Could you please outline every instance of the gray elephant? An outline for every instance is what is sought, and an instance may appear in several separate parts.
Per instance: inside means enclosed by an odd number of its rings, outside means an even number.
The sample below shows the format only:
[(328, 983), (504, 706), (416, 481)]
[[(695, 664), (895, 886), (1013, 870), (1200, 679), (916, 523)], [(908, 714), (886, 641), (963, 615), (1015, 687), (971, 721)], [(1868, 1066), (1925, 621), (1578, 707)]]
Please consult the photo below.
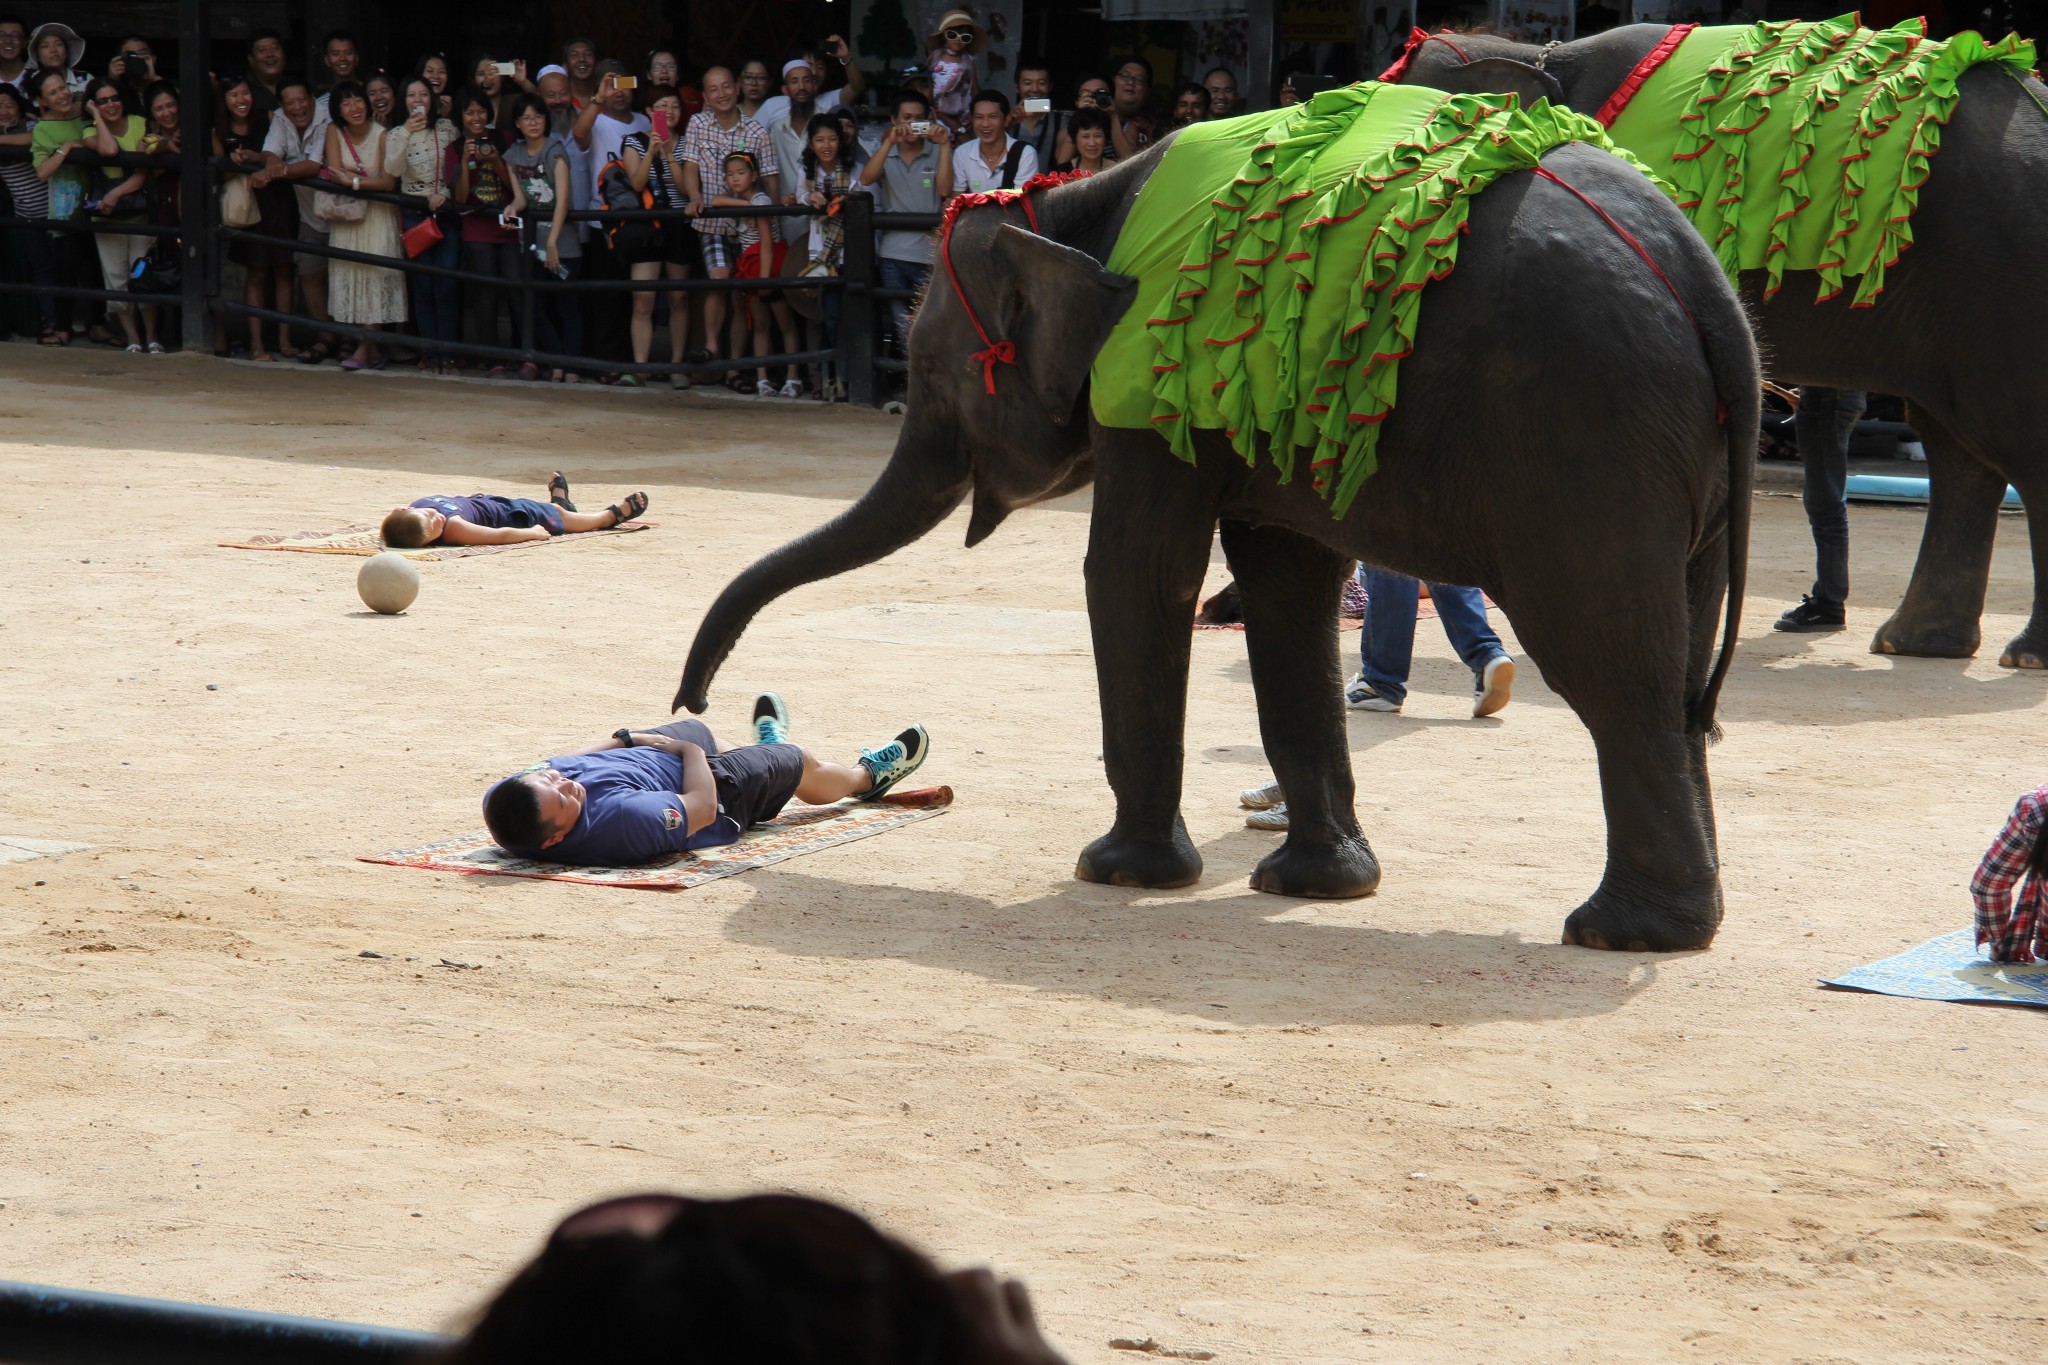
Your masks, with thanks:
[[(1940, 657), (1967, 657), (1977, 651), (1999, 505), (2009, 481), (2027, 505), (2036, 591), (2028, 626), (2004, 648), (2000, 662), (2009, 667), (2048, 668), (2048, 457), (2042, 445), (2036, 390), (2048, 351), (2041, 341), (2048, 291), (2040, 266), (2048, 246), (2048, 89), (1996, 64), (1963, 71), (1960, 99), (1944, 129), (1912, 219), (1912, 248), (1888, 265), (1885, 296), (1873, 307), (1856, 307), (1848, 291), (1817, 305), (1818, 281), (1811, 271), (1788, 272), (1776, 297), (1765, 299), (1763, 271), (1744, 270), (1741, 285), (1773, 378), (1785, 383), (1877, 391), (1902, 396), (1927, 451), (1930, 500), (1920, 553), (1904, 599), (1872, 639), (1873, 652)], [(1689, 26), (1636, 24), (1546, 48), (1483, 34), (1419, 35), (1389, 78), (1452, 92), (1509, 92), (1599, 114)], [(1616, 141), (1628, 147), (1629, 135), (1616, 123)]]
[(1079, 855), (1079, 878), (1166, 889), (1194, 883), (1204, 868), (1179, 815), (1192, 614), (1218, 521), (1241, 594), (1264, 749), (1289, 798), (1291, 830), (1251, 875), (1255, 889), (1297, 897), (1369, 895), (1382, 873), (1355, 817), (1335, 623), (1343, 568), (1354, 557), (1431, 580), (1481, 585), (1511, 615), (1524, 648), (1595, 738), (1609, 833), (1600, 886), (1566, 920), (1566, 942), (1626, 950), (1685, 950), (1710, 943), (1723, 914), (1705, 747), (1739, 621), (1757, 418), (1757, 358), (1746, 318), (1708, 250), (1666, 198), (1614, 154), (1572, 142), (1543, 154), (1540, 172), (1505, 174), (1474, 200), (1457, 269), (1431, 286), (1373, 474), (1341, 520), (1307, 478), (1284, 481), (1263, 438), (1249, 463), (1221, 430), (1194, 431), (1190, 465), (1153, 429), (1103, 425), (1090, 401), (1091, 366), (1134, 301), (1136, 282), (1107, 268), (1142, 192), (1173, 147), (1173, 139), (1098, 176), (966, 208), (946, 241), (960, 284), (938, 268), (911, 332), (908, 412), (892, 458), (871, 489), (843, 514), (744, 569), (713, 603), (693, 642), (675, 704), (702, 711), (711, 680), (756, 612), (790, 589), (871, 563), (929, 532), (971, 494), (970, 547), (1016, 510), (1095, 483), (1085, 578), (1115, 825)]

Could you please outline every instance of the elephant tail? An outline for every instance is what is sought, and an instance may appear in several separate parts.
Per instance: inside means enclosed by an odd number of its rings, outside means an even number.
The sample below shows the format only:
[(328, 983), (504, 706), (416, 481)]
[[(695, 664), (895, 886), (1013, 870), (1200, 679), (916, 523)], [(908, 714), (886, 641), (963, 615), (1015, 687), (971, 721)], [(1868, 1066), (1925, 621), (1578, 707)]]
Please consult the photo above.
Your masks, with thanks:
[(1718, 700), (1736, 649), (1746, 588), (1749, 543), (1751, 538), (1756, 448), (1761, 402), (1761, 378), (1753, 331), (1738, 302), (1702, 328), (1716, 389), (1724, 408), (1722, 427), (1728, 464), (1725, 539), (1727, 559), (1725, 615), (1719, 652), (1689, 719), (1688, 730), (1712, 743), (1722, 735), (1716, 717)]

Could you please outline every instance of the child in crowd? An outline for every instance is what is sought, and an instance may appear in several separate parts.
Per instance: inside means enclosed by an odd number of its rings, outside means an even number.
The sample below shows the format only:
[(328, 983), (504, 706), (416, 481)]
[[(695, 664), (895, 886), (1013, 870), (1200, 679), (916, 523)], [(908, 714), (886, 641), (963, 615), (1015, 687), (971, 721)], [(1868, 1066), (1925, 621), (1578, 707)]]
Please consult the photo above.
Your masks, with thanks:
[[(742, 250), (735, 271), (735, 278), (772, 278), (781, 276), (788, 244), (779, 235), (764, 229), (765, 218), (750, 217), (739, 220), (738, 240)], [(754, 356), (770, 354), (769, 309), (785, 339), (798, 336), (794, 317), (780, 290), (745, 293), (745, 323), (751, 330)], [(750, 152), (736, 151), (728, 155), (723, 166), (727, 192), (710, 198), (712, 205), (724, 207), (771, 206), (772, 198), (760, 189), (758, 165)], [(764, 366), (757, 369), (755, 392), (764, 397), (775, 396), (778, 391)], [(782, 397), (801, 398), (803, 385), (792, 373), (780, 390)]]
[(379, 531), (384, 544), (390, 549), (415, 549), (437, 544), (460, 545), (507, 544), (612, 528), (644, 513), (649, 504), (646, 494), (637, 491), (599, 513), (580, 513), (571, 501), (566, 477), (557, 470), (547, 486), (549, 502), (487, 494), (462, 496), (426, 495), (387, 514)]
[(2048, 958), (2048, 853), (2048, 783), (2021, 797), (2007, 822), (1983, 858), (1969, 888), (1975, 904), (1976, 943), (1988, 946), (1993, 961), (2027, 963)]
[(934, 117), (943, 121), (957, 137), (965, 131), (977, 88), (973, 56), (986, 46), (986, 36), (970, 15), (961, 10), (951, 10), (941, 17), (929, 39), (932, 45), (926, 64), (930, 74)]
[(824, 805), (851, 797), (878, 801), (919, 767), (929, 751), (929, 736), (922, 725), (911, 725), (890, 741), (863, 751), (852, 765), (826, 762), (788, 740), (789, 713), (781, 698), (771, 691), (758, 696), (754, 711), (755, 744), (737, 748), (723, 743), (699, 720), (684, 720), (642, 730), (621, 729), (597, 746), (547, 760), (493, 784), (484, 797), (484, 817), (495, 842), (517, 856), (584, 866), (627, 866), (686, 851), (735, 843), (749, 826), (774, 819), (791, 798)]

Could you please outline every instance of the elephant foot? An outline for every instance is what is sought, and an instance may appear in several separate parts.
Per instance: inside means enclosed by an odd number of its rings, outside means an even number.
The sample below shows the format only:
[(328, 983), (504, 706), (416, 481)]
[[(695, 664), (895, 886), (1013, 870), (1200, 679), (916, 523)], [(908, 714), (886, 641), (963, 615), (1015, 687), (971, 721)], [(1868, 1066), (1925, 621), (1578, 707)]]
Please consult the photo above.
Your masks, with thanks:
[(1960, 658), (1974, 656), (1981, 642), (1981, 634), (1976, 619), (1940, 621), (1912, 621), (1903, 608), (1883, 624), (1873, 638), (1870, 648), (1871, 653), (1938, 658)]
[(2048, 669), (2048, 636), (2038, 633), (2031, 627), (2012, 640), (2006, 647), (1999, 660), (2000, 666), (2016, 669)]
[(1567, 918), (1561, 939), (1564, 944), (1602, 950), (1636, 952), (1674, 952), (1703, 949), (1711, 944), (1723, 915), (1717, 888), (1681, 898), (1667, 894), (1652, 898), (1620, 895), (1604, 885)]
[(1361, 836), (1345, 835), (1333, 842), (1309, 842), (1291, 838), (1260, 860), (1249, 881), (1256, 891), (1288, 897), (1326, 899), (1360, 898), (1374, 894), (1381, 880), (1381, 869), (1367, 841)]
[(1114, 829), (1086, 846), (1079, 858), (1075, 875), (1080, 880), (1124, 887), (1159, 889), (1181, 888), (1195, 883), (1203, 873), (1203, 859), (1188, 837), (1182, 821), (1176, 816), (1170, 836), (1163, 839), (1128, 836)]

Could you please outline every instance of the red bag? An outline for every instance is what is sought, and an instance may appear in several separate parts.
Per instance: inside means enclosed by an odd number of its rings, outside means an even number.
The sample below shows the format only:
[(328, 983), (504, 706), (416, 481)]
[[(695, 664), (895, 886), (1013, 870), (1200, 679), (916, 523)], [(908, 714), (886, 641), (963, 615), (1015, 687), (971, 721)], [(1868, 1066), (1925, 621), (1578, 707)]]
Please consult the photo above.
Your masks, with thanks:
[(416, 258), (446, 238), (435, 217), (429, 215), (416, 225), (402, 233), (402, 242), (409, 258)]

